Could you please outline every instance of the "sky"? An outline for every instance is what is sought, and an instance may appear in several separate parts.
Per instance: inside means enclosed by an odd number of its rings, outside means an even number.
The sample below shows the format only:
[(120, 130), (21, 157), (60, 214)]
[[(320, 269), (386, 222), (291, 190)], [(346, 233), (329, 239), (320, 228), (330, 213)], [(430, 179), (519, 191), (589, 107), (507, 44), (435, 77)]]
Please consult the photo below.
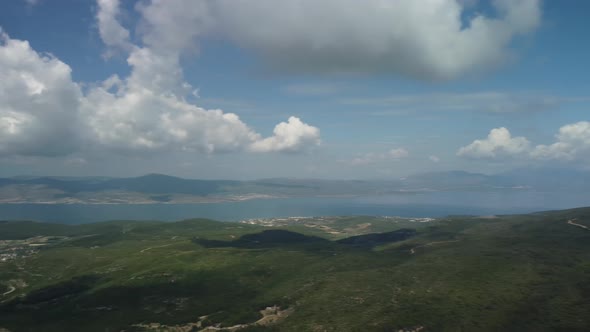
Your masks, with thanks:
[(137, 1), (11, 0), (0, 2), (0, 176), (30, 175), (131, 176), (153, 173), (208, 179), (250, 179), (276, 177), (350, 179), (389, 179), (416, 173), (462, 170), (492, 174), (518, 168), (541, 167), (588, 169), (590, 158), (590, 80), (590, 46), (587, 42), (589, 2), (548, 0), (364, 0), (238, 0), (141, 0)]

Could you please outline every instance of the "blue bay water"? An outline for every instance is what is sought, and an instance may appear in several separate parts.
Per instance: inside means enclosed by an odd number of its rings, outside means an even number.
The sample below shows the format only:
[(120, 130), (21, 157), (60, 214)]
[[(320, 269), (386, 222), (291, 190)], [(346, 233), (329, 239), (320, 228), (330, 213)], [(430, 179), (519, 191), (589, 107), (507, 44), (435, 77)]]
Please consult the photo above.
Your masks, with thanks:
[(63, 204), (0, 204), (0, 220), (32, 220), (73, 224), (112, 220), (157, 220), (172, 221), (193, 218), (207, 218), (225, 221), (236, 221), (245, 219), (296, 216), (361, 215), (380, 215), (411, 217), (440, 217), (450, 215), (479, 215), (525, 213), (547, 210), (590, 206), (590, 195), (577, 193), (522, 191), (510, 191), (478, 192), (436, 192), (379, 196), (335, 198), (331, 197), (315, 197), (249, 200), (250, 201), (195, 204), (142, 204), (138, 205), (128, 204), (113, 205)]

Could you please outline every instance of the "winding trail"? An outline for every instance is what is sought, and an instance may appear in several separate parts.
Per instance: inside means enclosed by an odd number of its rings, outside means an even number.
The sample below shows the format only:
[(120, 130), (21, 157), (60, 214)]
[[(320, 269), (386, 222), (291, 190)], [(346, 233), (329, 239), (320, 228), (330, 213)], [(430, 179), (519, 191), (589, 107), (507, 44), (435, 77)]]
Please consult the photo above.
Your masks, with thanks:
[(15, 290), (16, 292), (16, 288), (14, 286), (10, 286), (10, 289), (6, 292), (1, 295), (4, 296), (5, 296), (10, 294), (14, 292)]
[(574, 220), (578, 220), (576, 219), (570, 219), (572, 220), (568, 220), (567, 223), (568, 224), (582, 228), (590, 231), (590, 228), (587, 226), (579, 224), (574, 222)]
[(411, 249), (410, 250), (410, 254), (415, 254), (416, 251), (415, 250), (419, 248), (436, 245), (438, 244), (449, 243), (458, 242), (461, 240), (450, 240), (446, 241), (438, 241), (432, 242), (417, 246)]

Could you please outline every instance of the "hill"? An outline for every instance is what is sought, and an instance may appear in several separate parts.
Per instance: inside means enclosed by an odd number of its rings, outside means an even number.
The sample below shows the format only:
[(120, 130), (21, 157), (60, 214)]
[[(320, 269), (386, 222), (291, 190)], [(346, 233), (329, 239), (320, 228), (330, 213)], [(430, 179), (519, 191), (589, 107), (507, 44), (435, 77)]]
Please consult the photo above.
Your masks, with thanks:
[(590, 172), (553, 169), (520, 169), (493, 175), (456, 171), (415, 174), (401, 179), (377, 180), (331, 180), (309, 179), (266, 179), (247, 181), (221, 180), (202, 180), (186, 179), (160, 174), (150, 174), (138, 177), (124, 178), (92, 177), (24, 177), (0, 178), (0, 203), (72, 203), (111, 204), (116, 203), (135, 204), (158, 203), (201, 203), (242, 200), (256, 198), (315, 196), (349, 196), (398, 194), (431, 191), (489, 191), (528, 190), (589, 192), (586, 184), (590, 179)]
[(71, 226), (30, 222), (0, 222), (0, 327), (13, 332), (24, 331), (316, 331), (584, 331), (590, 330), (590, 229), (590, 208), (493, 217), (451, 217), (433, 220), (396, 220), (355, 217), (304, 219), (260, 224), (228, 223), (199, 219), (171, 223), (120, 221)]

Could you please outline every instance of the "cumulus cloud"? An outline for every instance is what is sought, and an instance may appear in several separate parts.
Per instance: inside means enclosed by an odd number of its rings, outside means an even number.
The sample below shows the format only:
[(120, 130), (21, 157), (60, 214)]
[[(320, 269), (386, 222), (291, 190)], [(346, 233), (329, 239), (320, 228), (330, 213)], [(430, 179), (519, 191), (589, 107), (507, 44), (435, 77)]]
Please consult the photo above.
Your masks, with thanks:
[(502, 127), (500, 128), (492, 129), (486, 139), (476, 140), (467, 146), (460, 148), (457, 154), (458, 156), (474, 158), (491, 158), (520, 155), (530, 150), (530, 142), (524, 137), (513, 137), (507, 128)]
[(0, 154), (41, 155), (63, 155), (75, 150), (82, 139), (83, 125), (80, 121), (78, 111), (82, 95), (77, 84), (73, 83), (71, 79), (71, 67), (49, 54), (40, 54), (34, 51), (27, 41), (13, 40), (0, 29), (0, 98)]
[[(119, 2), (115, 0), (98, 0), (97, 20), (99, 33), (106, 46), (126, 53), (131, 72), (127, 77), (112, 76), (98, 84), (93, 84), (83, 93), (78, 84), (72, 81), (70, 67), (55, 57), (35, 52), (27, 41), (12, 39), (0, 30), (0, 95), (0, 155), (66, 155), (81, 149), (83, 145), (90, 148), (144, 153), (155, 151), (198, 151), (208, 153), (238, 151), (273, 152), (297, 152), (319, 144), (319, 129), (292, 117), (276, 126), (272, 137), (264, 138), (240, 119), (238, 115), (217, 109), (207, 110), (191, 103), (186, 99), (196, 90), (184, 80), (180, 57), (190, 46), (190, 41), (155, 45), (160, 32), (153, 31), (144, 35), (144, 45), (131, 44), (128, 32), (119, 22)], [(161, 17), (145, 8), (146, 19), (150, 18), (157, 22)], [(174, 21), (176, 25), (186, 29), (180, 22)]]
[[(195, 89), (184, 79), (180, 59), (181, 55), (188, 51), (201, 30), (196, 16), (203, 8), (200, 2), (194, 2), (192, 6), (176, 6), (170, 2), (153, 1), (149, 6), (140, 6), (144, 24), (143, 46), (130, 45), (127, 61), (132, 70), (128, 78), (122, 79), (114, 76), (89, 92), (84, 105), (84, 113), (89, 119), (90, 126), (101, 145), (112, 148), (139, 150), (177, 149), (210, 153), (249, 150), (260, 152), (298, 152), (319, 139), (319, 130), (293, 117), (288, 122), (277, 125), (274, 136), (264, 139), (240, 119), (238, 115), (220, 110), (206, 110), (187, 101), (186, 96), (195, 93)], [(128, 34), (121, 32), (123, 28), (116, 19), (118, 4), (116, 0), (99, 0), (100, 5), (97, 17), (102, 38), (107, 46), (128, 45)], [(102, 31), (114, 31), (106, 39)], [(113, 26), (101, 28), (102, 25)]]
[(216, 1), (207, 1), (199, 0), (195, 1), (187, 0), (150, 0), (152, 1), (140, 2), (137, 7), (141, 17), (140, 30), (142, 37), (143, 43), (148, 47), (155, 50), (173, 52), (183, 51), (188, 52), (198, 51), (198, 38), (209, 34), (217, 24), (215, 20), (215, 15), (213, 5)]
[(590, 157), (590, 122), (584, 121), (566, 125), (560, 128), (558, 133), (556, 136), (556, 142), (549, 145), (537, 145), (531, 152), (531, 157), (540, 159), (572, 160), (586, 158)]
[(359, 166), (377, 163), (379, 162), (390, 161), (398, 160), (406, 158), (409, 156), (409, 152), (404, 148), (395, 148), (383, 153), (368, 153), (362, 156), (355, 158), (349, 163), (354, 166)]
[(170, 1), (154, 0), (141, 8), (143, 15), (150, 28), (144, 39), (151, 45), (159, 44), (174, 48), (191, 44), (200, 35), (216, 34), (233, 41), (244, 48), (252, 50), (264, 57), (265, 63), (281, 70), (316, 73), (329, 72), (386, 72), (430, 80), (451, 79), (468, 72), (496, 66), (510, 56), (510, 43), (515, 37), (533, 32), (541, 24), (540, 0), (500, 0), (492, 2), (495, 13), (489, 15), (481, 14), (463, 1), (451, 0), (399, 0), (395, 1), (365, 0), (361, 6), (357, 0), (223, 0), (209, 1), (175, 0)]
[(172, 95), (161, 95), (147, 89), (134, 90), (130, 85), (126, 85), (121, 88), (124, 92), (111, 93), (104, 87), (94, 88), (88, 95), (83, 109), (97, 142), (103, 147), (115, 150), (146, 151), (175, 149), (191, 151), (198, 151), (210, 153), (217, 152), (227, 152), (241, 149), (250, 142), (256, 141), (260, 137), (233, 113), (225, 113), (220, 110), (206, 110), (181, 100)]
[(306, 146), (320, 145), (320, 133), (319, 129), (302, 122), (298, 117), (290, 117), (287, 122), (280, 122), (274, 129), (273, 136), (257, 141), (251, 144), (250, 149), (256, 152), (273, 152), (277, 151), (294, 152), (299, 151)]
[[(287, 122), (276, 125), (274, 136), (264, 139), (240, 120), (236, 114), (215, 110), (206, 110), (186, 101), (185, 96), (195, 90), (184, 80), (180, 60), (181, 54), (189, 49), (200, 30), (191, 20), (201, 8), (198, 2), (189, 9), (172, 5), (168, 2), (154, 1), (149, 7), (139, 7), (147, 23), (143, 46), (133, 46), (127, 60), (132, 69), (130, 76), (124, 80), (114, 77), (89, 93), (86, 110), (92, 128), (101, 144), (112, 147), (143, 150), (179, 148), (183, 150), (196, 150), (210, 153), (243, 150), (262, 152), (296, 152), (306, 148), (308, 143), (319, 141), (319, 130), (293, 117)], [(101, 24), (114, 24), (111, 20), (99, 21), (99, 31)], [(187, 31), (188, 26), (194, 26), (197, 30)], [(108, 3), (117, 2), (113, 0), (99, 0)], [(106, 7), (110, 14), (112, 8)], [(97, 16), (101, 16), (102, 7)]]
[(407, 157), (409, 154), (409, 153), (406, 149), (402, 148), (399, 148), (395, 149), (389, 150), (386, 156), (391, 158), (394, 159), (399, 159)]
[(438, 156), (432, 155), (428, 157), (429, 160), (434, 163), (438, 163), (440, 162), (440, 158)]
[(132, 45), (129, 40), (130, 36), (129, 31), (122, 26), (118, 21), (119, 13), (119, 0), (97, 0), (98, 8), (97, 18), (98, 24), (99, 34), (104, 43), (110, 48), (105, 55), (110, 56), (113, 49), (121, 49), (127, 51), (131, 49)]
[(504, 128), (497, 128), (492, 130), (486, 139), (480, 140), (476, 140), (472, 143), (459, 149), (457, 156), (476, 158), (493, 158), (510, 156), (542, 160), (572, 161), (588, 159), (590, 155), (590, 122), (584, 121), (566, 125), (560, 128), (554, 143), (547, 145), (540, 145), (532, 146), (530, 142), (524, 137), (512, 137), (508, 129)]

